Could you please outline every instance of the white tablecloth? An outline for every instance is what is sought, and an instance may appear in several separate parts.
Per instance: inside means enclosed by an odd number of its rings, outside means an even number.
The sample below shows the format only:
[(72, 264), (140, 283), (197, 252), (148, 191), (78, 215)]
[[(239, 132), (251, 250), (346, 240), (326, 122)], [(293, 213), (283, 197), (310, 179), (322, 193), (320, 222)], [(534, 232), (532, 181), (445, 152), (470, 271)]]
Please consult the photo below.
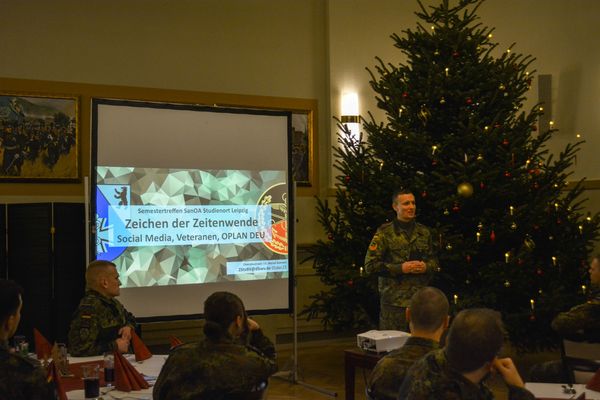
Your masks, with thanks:
[[(124, 355), (128, 360), (140, 373), (144, 375), (147, 380), (153, 383), (158, 376), (162, 367), (166, 360), (167, 355), (154, 355), (150, 358), (141, 362), (135, 362), (135, 355)], [(147, 389), (143, 389), (138, 391), (124, 392), (118, 391), (114, 389), (107, 392), (107, 388), (101, 388), (102, 398), (107, 400), (114, 399), (139, 399), (143, 400), (152, 398), (152, 385)], [(69, 357), (69, 363), (74, 364), (101, 360), (103, 356), (95, 356), (93, 357)], [(67, 392), (67, 396), (69, 400), (84, 400), (84, 390), (75, 390)]]
[(600, 400), (600, 392), (589, 390), (585, 388), (585, 384), (574, 384), (573, 387), (577, 392), (574, 394), (568, 394), (563, 392), (563, 384), (545, 383), (526, 383), (526, 388), (533, 393), (536, 398), (570, 399), (575, 399), (579, 397), (583, 391), (585, 394), (585, 400)]

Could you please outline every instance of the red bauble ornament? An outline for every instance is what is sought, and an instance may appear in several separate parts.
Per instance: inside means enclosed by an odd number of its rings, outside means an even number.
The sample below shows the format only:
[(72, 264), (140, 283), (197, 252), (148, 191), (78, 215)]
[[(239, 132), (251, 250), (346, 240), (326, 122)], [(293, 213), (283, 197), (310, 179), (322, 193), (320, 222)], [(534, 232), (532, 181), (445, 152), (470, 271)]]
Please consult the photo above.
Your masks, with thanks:
[(467, 263), (471, 263), (471, 256), (469, 255), (466, 256)]
[(490, 234), (490, 239), (492, 243), (495, 243), (496, 237), (494, 230), (492, 230)]
[(509, 144), (509, 140), (506, 138), (504, 138), (502, 143), (504, 146), (508, 146)]
[(505, 171), (504, 173), (504, 177), (509, 178), (511, 177), (511, 173), (509, 171)]
[(486, 186), (485, 186), (484, 182), (480, 182), (480, 189), (483, 189), (481, 190), (485, 189)]
[(536, 181), (533, 185), (533, 187), (535, 190), (539, 189), (539, 183), (537, 182)]
[(347, 283), (348, 286), (351, 287), (353, 286), (353, 280), (348, 280)]
[(402, 95), (403, 98), (408, 98), (408, 92), (403, 92)]
[(536, 319), (535, 315), (533, 314), (531, 314), (529, 318), (530, 321), (535, 321)]
[(494, 128), (500, 128), (502, 125), (500, 123), (496, 123), (494, 126)]
[(467, 98), (466, 101), (467, 104), (470, 105), (472, 104), (473, 100), (471, 98)]
[(421, 197), (423, 198), (427, 197), (427, 193), (428, 192), (424, 191), (421, 193)]
[(537, 231), (538, 230), (540, 229), (539, 225), (535, 224), (533, 225), (533, 229)]
[(562, 221), (559, 217), (556, 221), (557, 224), (561, 224), (562, 222)]
[(458, 51), (454, 51), (452, 54), (453, 57), (456, 58), (460, 55)]
[(327, 234), (329, 235), (327, 236), (329, 240), (333, 240), (333, 236), (334, 238), (333, 234), (329, 233), (331, 234)]
[(431, 166), (436, 166), (437, 164), (437, 160), (435, 159), (433, 159), (431, 163), (433, 165)]
[(543, 274), (543, 270), (539, 268), (536, 270), (537, 275), (542, 276)]
[(452, 209), (454, 212), (458, 212), (460, 211), (460, 207), (458, 203), (454, 203), (454, 205)]
[(520, 258), (517, 259), (517, 263), (518, 265), (522, 265), (524, 264), (524, 260)]
[(349, 178), (351, 177), (347, 175), (346, 177), (345, 175), (345, 182), (348, 183), (349, 183), (351, 178)]

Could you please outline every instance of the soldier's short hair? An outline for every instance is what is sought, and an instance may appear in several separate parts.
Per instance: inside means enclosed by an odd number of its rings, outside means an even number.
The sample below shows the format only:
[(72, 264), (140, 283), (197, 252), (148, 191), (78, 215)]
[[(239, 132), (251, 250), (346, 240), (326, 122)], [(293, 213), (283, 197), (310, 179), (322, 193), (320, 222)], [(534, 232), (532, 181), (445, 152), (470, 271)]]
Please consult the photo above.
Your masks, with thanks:
[(393, 192), (392, 197), (392, 203), (395, 204), (399, 195), (403, 195), (412, 194), (414, 195), (413, 191), (407, 188), (402, 188), (404, 187), (397, 189)]
[(411, 298), (409, 307), (410, 311), (410, 321), (413, 325), (415, 329), (427, 332), (434, 332), (440, 328), (447, 319), (449, 308), (449, 303), (445, 294), (440, 290), (434, 287), (424, 287), (415, 292)]
[(15, 315), (21, 303), (23, 290), (15, 281), (2, 279), (0, 281), (0, 322), (4, 324), (10, 316)]
[(240, 316), (245, 319), (246, 313), (244, 305), (241, 299), (236, 295), (232, 293), (223, 291), (219, 291), (212, 294), (204, 301), (204, 312), (205, 322), (203, 330), (207, 337), (214, 341), (218, 341), (221, 337), (225, 336), (231, 324)]
[(86, 283), (87, 287), (94, 289), (98, 287), (99, 281), (104, 276), (111, 271), (111, 267), (116, 267), (115, 263), (105, 260), (94, 260), (88, 264), (85, 275)]
[(490, 362), (496, 357), (502, 346), (504, 339), (504, 331), (499, 312), (490, 309), (480, 308), (475, 309), (467, 309), (458, 313), (451, 325), (447, 337), (445, 350), (449, 365), (455, 369), (462, 373), (471, 372), (481, 368), (486, 362)]

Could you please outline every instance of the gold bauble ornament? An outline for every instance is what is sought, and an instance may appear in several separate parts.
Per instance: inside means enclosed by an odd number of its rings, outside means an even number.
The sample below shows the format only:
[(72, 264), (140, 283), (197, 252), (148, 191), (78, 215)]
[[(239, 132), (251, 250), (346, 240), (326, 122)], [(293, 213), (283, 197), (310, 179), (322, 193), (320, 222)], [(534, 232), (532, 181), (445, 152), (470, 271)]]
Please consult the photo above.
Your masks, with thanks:
[(525, 239), (524, 240), (524, 244), (528, 250), (532, 250), (535, 249), (536, 244), (535, 243), (531, 236), (527, 235)]
[(470, 183), (466, 182), (462, 182), (464, 183), (459, 184), (457, 188), (457, 193), (462, 197), (463, 197), (467, 198), (472, 196), (473, 192), (473, 187)]

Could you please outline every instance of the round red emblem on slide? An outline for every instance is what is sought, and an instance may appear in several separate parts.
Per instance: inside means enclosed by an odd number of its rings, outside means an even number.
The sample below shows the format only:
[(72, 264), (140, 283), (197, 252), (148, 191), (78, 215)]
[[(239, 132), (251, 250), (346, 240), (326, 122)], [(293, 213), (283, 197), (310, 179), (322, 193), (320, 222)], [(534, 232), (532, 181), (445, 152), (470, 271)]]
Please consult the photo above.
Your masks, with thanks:
[(262, 213), (258, 218), (259, 226), (262, 229), (269, 229), (266, 227), (271, 226), (271, 240), (263, 239), (264, 245), (272, 251), (279, 254), (288, 254), (287, 221), (288, 217), (287, 208), (287, 195), (285, 183), (281, 183), (272, 186), (265, 191), (258, 200), (258, 206), (271, 206), (271, 221), (266, 221)]

